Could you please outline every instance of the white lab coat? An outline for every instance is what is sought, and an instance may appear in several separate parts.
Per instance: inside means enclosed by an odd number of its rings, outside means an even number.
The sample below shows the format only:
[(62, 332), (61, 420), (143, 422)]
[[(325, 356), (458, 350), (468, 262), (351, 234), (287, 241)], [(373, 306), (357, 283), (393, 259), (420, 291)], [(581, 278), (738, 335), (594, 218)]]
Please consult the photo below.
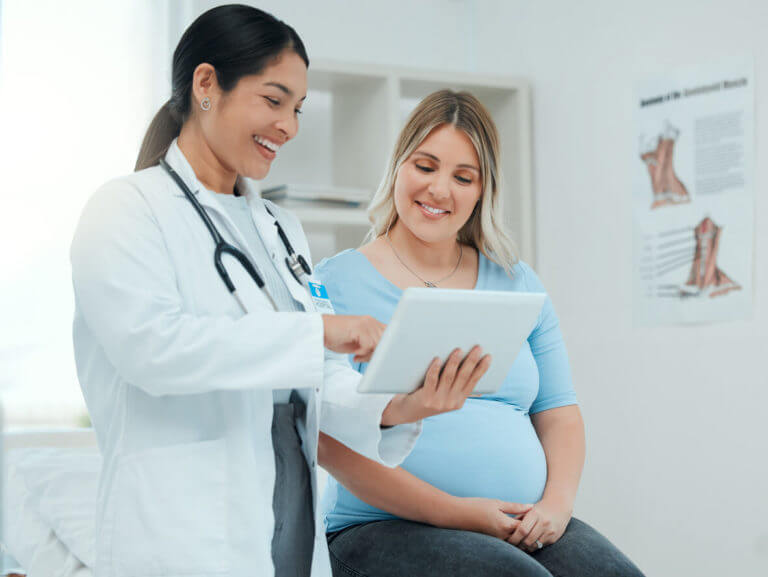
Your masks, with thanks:
[[(229, 273), (250, 313), (244, 315), (214, 269), (212, 237), (189, 201), (161, 167), (156, 166), (104, 184), (87, 203), (75, 234), (71, 254), (75, 297), (74, 344), (78, 373), (104, 459), (99, 492), (95, 575), (102, 577), (272, 576), (271, 543), (274, 523), (272, 507), (275, 473), (271, 435), (272, 389), (298, 389), (307, 404), (306, 420), (298, 426), (311, 474), (316, 508), (316, 458), (319, 428), (369, 458), (394, 467), (410, 452), (419, 434), (420, 424), (402, 425), (382, 431), (378, 425), (390, 395), (357, 395), (358, 374), (350, 368), (344, 356), (324, 351), (322, 321), (307, 291), (294, 280), (283, 263), (286, 254), (266, 205), (246, 178), (237, 185), (247, 196), (255, 222), (290, 291), (308, 312), (273, 312), (265, 296), (235, 260), (224, 256)], [(165, 159), (197, 195), (223, 237), (253, 259), (246, 242), (212, 193), (202, 186), (174, 141)], [(299, 254), (310, 257), (306, 237), (293, 214), (269, 204)], [(323, 524), (316, 509), (316, 534), (312, 577), (331, 575)], [(255, 262), (262, 269), (271, 263)]]

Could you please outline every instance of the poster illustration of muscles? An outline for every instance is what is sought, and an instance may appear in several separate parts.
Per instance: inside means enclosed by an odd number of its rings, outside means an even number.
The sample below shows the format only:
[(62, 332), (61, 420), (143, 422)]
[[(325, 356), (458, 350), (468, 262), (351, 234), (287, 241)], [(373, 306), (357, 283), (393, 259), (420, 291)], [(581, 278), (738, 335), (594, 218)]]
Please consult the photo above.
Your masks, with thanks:
[(754, 138), (753, 66), (750, 59), (740, 61), (708, 65), (644, 82), (637, 89), (635, 107), (636, 146), (633, 161), (634, 309), (636, 325), (661, 325), (723, 321), (748, 318), (752, 311), (754, 194), (753, 188)]

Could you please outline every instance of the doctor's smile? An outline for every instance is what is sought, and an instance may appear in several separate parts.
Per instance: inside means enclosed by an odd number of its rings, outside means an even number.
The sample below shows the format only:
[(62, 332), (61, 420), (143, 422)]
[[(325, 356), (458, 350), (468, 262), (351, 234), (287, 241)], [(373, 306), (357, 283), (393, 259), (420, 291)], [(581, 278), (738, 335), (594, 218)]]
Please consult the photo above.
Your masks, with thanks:
[(254, 141), (258, 146), (259, 150), (267, 159), (272, 160), (275, 158), (276, 154), (279, 149), (281, 145), (275, 143), (262, 137), (258, 136), (254, 136)]

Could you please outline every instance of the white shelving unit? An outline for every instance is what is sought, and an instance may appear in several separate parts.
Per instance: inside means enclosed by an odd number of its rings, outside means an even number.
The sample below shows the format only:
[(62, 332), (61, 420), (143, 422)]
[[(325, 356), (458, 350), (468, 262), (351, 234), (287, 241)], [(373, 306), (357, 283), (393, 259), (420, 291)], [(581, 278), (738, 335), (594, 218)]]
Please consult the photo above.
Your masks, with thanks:
[[(367, 188), (373, 193), (382, 177), (396, 138), (408, 115), (423, 97), (434, 91), (445, 88), (471, 91), (489, 109), (499, 130), (502, 150), (503, 189), (506, 223), (525, 261), (535, 263), (534, 209), (531, 185), (531, 132), (529, 87), (525, 79), (433, 71), (328, 61), (312, 61), (309, 72), (309, 92), (300, 121), (299, 137), (285, 145), (263, 186), (265, 188), (281, 184), (324, 184)], [(314, 262), (341, 250), (359, 246), (370, 227), (364, 209), (313, 207), (290, 208), (301, 218), (309, 237)]]

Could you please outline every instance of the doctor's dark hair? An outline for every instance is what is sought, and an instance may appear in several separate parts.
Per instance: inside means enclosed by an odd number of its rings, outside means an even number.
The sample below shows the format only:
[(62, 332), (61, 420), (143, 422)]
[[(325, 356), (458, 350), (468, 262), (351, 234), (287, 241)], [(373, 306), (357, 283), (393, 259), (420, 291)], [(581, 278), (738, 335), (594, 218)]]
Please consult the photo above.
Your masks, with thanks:
[(172, 96), (155, 115), (144, 137), (135, 167), (136, 171), (156, 165), (165, 155), (171, 143), (179, 135), (184, 122), (190, 117), (192, 102), (192, 86), (194, 70), (202, 63), (209, 63), (215, 70), (218, 83), (224, 92), (232, 91), (242, 77), (261, 73), (263, 69), (275, 62), (286, 50), (294, 52), (309, 66), (309, 60), (303, 43), (294, 29), (280, 20), (265, 12), (250, 6), (231, 4), (216, 7), (200, 15), (184, 32), (173, 54), (172, 73)]

